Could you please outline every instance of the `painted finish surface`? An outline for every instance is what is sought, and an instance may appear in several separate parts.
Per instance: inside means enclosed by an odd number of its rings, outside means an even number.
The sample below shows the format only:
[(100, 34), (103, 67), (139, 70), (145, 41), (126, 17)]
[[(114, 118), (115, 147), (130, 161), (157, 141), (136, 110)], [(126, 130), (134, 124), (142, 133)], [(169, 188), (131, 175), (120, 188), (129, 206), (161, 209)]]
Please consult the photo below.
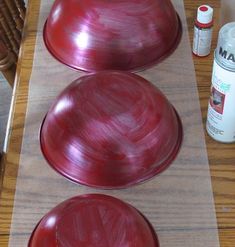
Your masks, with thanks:
[(73, 68), (88, 71), (96, 71), (109, 69), (126, 70), (137, 70), (142, 69), (158, 62), (165, 57), (172, 53), (177, 46), (181, 36), (181, 23), (170, 0), (133, 0), (129, 1), (123, 0), (114, 0), (110, 1), (104, 0), (88, 0), (84, 1), (78, 0), (56, 0), (52, 8), (44, 28), (44, 40), (47, 47), (54, 57)]
[[(174, 163), (163, 173), (156, 178), (141, 185), (122, 190), (102, 191), (106, 193), (121, 199), (133, 205), (146, 215), (156, 229), (162, 247), (218, 247), (213, 198), (210, 181), (210, 176), (204, 140), (203, 128), (201, 122), (201, 115), (190, 45), (187, 33), (187, 27), (184, 12), (184, 5), (182, 0), (173, 0), (184, 24), (184, 35), (182, 41), (175, 53), (158, 66), (141, 73), (143, 77), (156, 84), (167, 96), (176, 108), (182, 118), (185, 136), (182, 148)], [(9, 246), (14, 247), (27, 246), (30, 235), (39, 220), (52, 208), (59, 203), (78, 194), (95, 193), (95, 189), (71, 183), (55, 172), (47, 165), (40, 152), (38, 133), (42, 121), (52, 102), (63, 88), (80, 76), (79, 72), (71, 70), (49, 55), (42, 42), (42, 28), (52, 4), (53, 0), (42, 0), (38, 27), (37, 18), (38, 1), (32, 1), (30, 12), (32, 25), (27, 26), (28, 37), (23, 45), (27, 52), (23, 59), (22, 69), (19, 82), (20, 97), (16, 97), (17, 106), (14, 113), (13, 129), (9, 152), (12, 158), (12, 162), (8, 162), (7, 169), (6, 184), (2, 198), (1, 217), (5, 223), (1, 225), (1, 229), (7, 234), (12, 221), (10, 241)], [(212, 159), (215, 163), (222, 156), (228, 154), (228, 158), (214, 175), (217, 181), (215, 188), (220, 200), (222, 195), (223, 205), (218, 204), (219, 220), (220, 226), (228, 229), (227, 225), (232, 225), (233, 221), (226, 220), (226, 215), (220, 207), (224, 206), (224, 210), (231, 211), (227, 214), (231, 220), (233, 213), (232, 206), (234, 193), (231, 193), (231, 182), (232, 176), (224, 177), (224, 169), (232, 172), (232, 166), (228, 166), (233, 156), (231, 150), (222, 148), (222, 152), (214, 152)], [(222, 236), (222, 243), (233, 246), (234, 237), (231, 230)], [(34, 44), (35, 30), (38, 30), (31, 80), (28, 82), (31, 72), (32, 55)], [(211, 69), (210, 63), (205, 62), (199, 66), (203, 69), (202, 77), (210, 78), (204, 72)], [(185, 1), (186, 7), (191, 17), (192, 9), (196, 9), (195, 4)], [(205, 91), (204, 78), (201, 82), (203, 99), (208, 97)], [(10, 212), (14, 198), (15, 199), (12, 220)], [(6, 244), (8, 236), (6, 235), (0, 243)], [(15, 180), (17, 176), (16, 192), (14, 197)], [(16, 168), (19, 164), (19, 171), (16, 175)], [(26, 116), (25, 122), (22, 116), (25, 112)], [(221, 177), (225, 179), (221, 187)], [(25, 127), (22, 141), (23, 126)], [(188, 16), (189, 23), (192, 18)], [(205, 102), (202, 100), (204, 110)]]
[(44, 216), (35, 229), (30, 239), (28, 247), (76, 247), (80, 246), (85, 247), (142, 247), (147, 245), (149, 247), (159, 247), (157, 236), (149, 222), (133, 207), (114, 197), (98, 194), (89, 194), (75, 197), (61, 203)]
[(50, 165), (61, 174), (73, 181), (91, 186), (106, 188), (126, 187), (149, 179), (163, 170), (170, 164), (175, 157), (181, 144), (182, 134), (181, 123), (174, 109), (162, 93), (153, 85), (141, 77), (127, 72), (107, 71), (81, 77), (68, 86), (58, 97), (50, 109), (43, 123), (41, 131), (41, 148), (44, 155)]

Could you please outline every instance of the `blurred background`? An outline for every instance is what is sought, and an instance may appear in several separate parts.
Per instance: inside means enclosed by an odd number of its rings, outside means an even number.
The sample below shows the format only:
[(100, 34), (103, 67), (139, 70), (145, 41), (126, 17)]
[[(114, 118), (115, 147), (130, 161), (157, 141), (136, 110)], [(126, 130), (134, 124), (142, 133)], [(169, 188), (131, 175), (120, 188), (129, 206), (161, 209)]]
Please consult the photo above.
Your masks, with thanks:
[(25, 16), (27, 4), (27, 0), (1, 0), (0, 3), (0, 157), (3, 149), (7, 123), (13, 91), (14, 85), (14, 80), (19, 51), (20, 49), (21, 39)]

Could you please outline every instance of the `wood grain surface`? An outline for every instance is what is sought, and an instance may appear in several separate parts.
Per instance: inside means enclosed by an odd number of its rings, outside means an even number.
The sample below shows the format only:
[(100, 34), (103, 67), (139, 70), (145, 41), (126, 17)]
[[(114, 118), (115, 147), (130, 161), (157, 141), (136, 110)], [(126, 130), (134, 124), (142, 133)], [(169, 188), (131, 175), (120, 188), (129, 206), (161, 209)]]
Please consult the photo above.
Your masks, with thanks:
[[(2, 182), (0, 206), (0, 247), (8, 246), (9, 235), (16, 180), (23, 132), (24, 127), (25, 115), (27, 105), (28, 85), (31, 72), (35, 40), (37, 29), (37, 23), (40, 0), (31, 0), (28, 7), (20, 57), (17, 70), (17, 79), (15, 87), (14, 102), (12, 113), (12, 119), (10, 127), (9, 140), (7, 151), (2, 160), (2, 164), (4, 168), (4, 176)], [(221, 246), (224, 247), (231, 247), (235, 246), (235, 144), (222, 144), (214, 141), (205, 133), (213, 188)], [(207, 58), (200, 58), (194, 57), (194, 61), (196, 73), (204, 128), (205, 125), (209, 92), (211, 81), (211, 77), (213, 57), (213, 52)], [(193, 21), (195, 16), (198, 5), (206, 3), (203, 1), (185, 0), (185, 5), (188, 24), (191, 40), (192, 40)], [(212, 50), (216, 46), (219, 27), (220, 5), (220, 1), (216, 0), (208, 0), (207, 3), (215, 8), (215, 21)]]

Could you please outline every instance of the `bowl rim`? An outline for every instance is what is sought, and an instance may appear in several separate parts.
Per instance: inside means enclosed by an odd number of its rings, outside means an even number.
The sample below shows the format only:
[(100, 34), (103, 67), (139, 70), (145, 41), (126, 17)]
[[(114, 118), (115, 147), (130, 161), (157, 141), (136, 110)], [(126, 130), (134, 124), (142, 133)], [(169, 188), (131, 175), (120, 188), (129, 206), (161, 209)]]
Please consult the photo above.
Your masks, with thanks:
[[(178, 24), (178, 31), (175, 40), (171, 43), (173, 44), (163, 55), (148, 63), (134, 68), (128, 69), (120, 69), (112, 68), (111, 70), (122, 70), (132, 72), (139, 72), (152, 67), (163, 61), (163, 60), (169, 56), (175, 51), (179, 44), (181, 40), (183, 31), (182, 23), (180, 18), (177, 12), (175, 12), (177, 16)], [(43, 37), (44, 43), (46, 47), (49, 52), (56, 60), (65, 65), (76, 71), (89, 72), (96, 72), (104, 70), (108, 70), (110, 69), (105, 68), (101, 69), (86, 69), (85, 67), (68, 64), (61, 56), (59, 56), (50, 44), (47, 37), (47, 23), (48, 19), (47, 19), (44, 24), (43, 29)]]
[(153, 226), (144, 214), (138, 209), (129, 203), (123, 200), (116, 197), (104, 194), (98, 193), (87, 193), (85, 194), (81, 194), (67, 199), (59, 203), (47, 212), (39, 221), (34, 228), (32, 232), (28, 241), (28, 247), (33, 247), (32, 244), (32, 243), (35, 233), (39, 226), (42, 220), (58, 206), (61, 204), (68, 202), (74, 199), (79, 199), (80, 197), (87, 196), (100, 196), (104, 198), (108, 198), (111, 200), (115, 199), (120, 201), (126, 205), (127, 206), (135, 210), (144, 220), (147, 224), (151, 233), (153, 240), (155, 244), (155, 247), (160, 247), (160, 244), (158, 236)]
[(94, 183), (89, 183), (84, 180), (80, 179), (78, 179), (75, 177), (68, 174), (68, 173), (57, 167), (57, 164), (54, 164), (49, 158), (46, 153), (46, 151), (43, 144), (42, 131), (48, 112), (45, 116), (41, 124), (39, 131), (39, 139), (41, 151), (45, 159), (51, 168), (64, 177), (68, 180), (76, 184), (84, 185), (92, 188), (108, 190), (117, 189), (126, 189), (132, 186), (142, 184), (148, 181), (164, 171), (165, 170), (171, 165), (176, 158), (181, 148), (183, 140), (183, 127), (182, 122), (176, 110), (172, 105), (169, 101), (169, 103), (172, 108), (177, 120), (178, 126), (178, 134), (175, 146), (174, 147), (170, 154), (168, 154), (168, 158), (162, 163), (161, 164), (150, 171), (143, 176), (136, 179), (123, 184), (123, 183), (116, 185), (101, 185)]

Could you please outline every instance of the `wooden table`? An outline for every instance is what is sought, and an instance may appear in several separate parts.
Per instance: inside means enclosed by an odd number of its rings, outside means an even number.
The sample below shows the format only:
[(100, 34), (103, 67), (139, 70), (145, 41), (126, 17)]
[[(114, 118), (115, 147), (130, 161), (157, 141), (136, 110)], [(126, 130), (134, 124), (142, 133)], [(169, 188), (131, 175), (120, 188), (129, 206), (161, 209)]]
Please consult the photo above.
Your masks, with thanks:
[[(19, 159), (27, 104), (28, 84), (31, 72), (37, 26), (39, 8), (40, 0), (30, 0), (29, 3), (25, 27), (20, 56), (18, 64), (13, 106), (10, 127), (9, 139), (7, 151), (2, 160), (3, 167), (5, 167), (4, 176), (1, 182), (2, 184), (0, 206), (0, 247), (8, 246), (9, 233), (10, 229), (11, 221), (12, 208), (14, 200), (14, 196)], [(216, 210), (220, 237), (220, 242), (222, 247), (235, 247), (235, 144), (224, 144), (218, 143), (211, 139), (205, 132), (206, 141), (211, 173)], [(208, 100), (211, 81), (211, 77), (213, 57), (213, 52), (209, 57), (203, 58), (194, 57), (194, 61), (196, 73), (202, 113), (203, 121), (205, 127)], [(209, 0), (206, 2), (200, 0), (196, 1), (192, 0), (184, 0), (191, 41), (192, 39), (193, 23), (197, 7), (201, 4), (208, 4), (214, 7), (215, 13), (215, 20), (213, 42), (212, 49), (215, 49), (217, 41), (217, 36), (219, 28), (220, 0)]]

